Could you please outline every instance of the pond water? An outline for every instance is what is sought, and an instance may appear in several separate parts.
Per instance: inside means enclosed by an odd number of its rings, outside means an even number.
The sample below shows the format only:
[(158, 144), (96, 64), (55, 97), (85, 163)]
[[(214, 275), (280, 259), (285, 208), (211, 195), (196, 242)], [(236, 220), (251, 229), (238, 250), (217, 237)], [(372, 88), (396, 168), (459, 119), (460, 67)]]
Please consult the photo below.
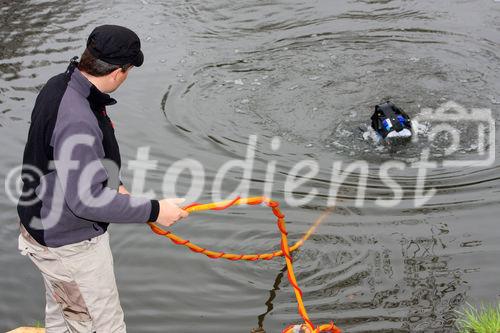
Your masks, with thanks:
[[(309, 204), (298, 207), (283, 205), (292, 239), (297, 239), (326, 207), (334, 161), (346, 166), (361, 159), (369, 165), (365, 202), (356, 206), (356, 188), (361, 174), (351, 173), (339, 190), (337, 207), (295, 257), (296, 272), (313, 322), (324, 323), (332, 319), (347, 332), (453, 332), (454, 312), (466, 303), (499, 302), (500, 294), (499, 162), (472, 166), (441, 164), (445, 159), (471, 160), (478, 145), (472, 117), (454, 124), (461, 135), (460, 147), (446, 157), (444, 152), (449, 143), (446, 136), (429, 144), (423, 138), (404, 147), (388, 148), (374, 144), (363, 135), (374, 105), (389, 98), (427, 128), (433, 125), (422, 117), (424, 108), (436, 109), (450, 100), (466, 108), (490, 109), (497, 128), (500, 108), (500, 3), (493, 1), (318, 0), (256, 1), (202, 0), (73, 1), (1, 1), (0, 97), (1, 183), (10, 170), (20, 164), (31, 111), (37, 93), (49, 77), (65, 70), (69, 58), (82, 52), (86, 38), (94, 26), (107, 23), (126, 25), (141, 35), (146, 61), (140, 69), (133, 69), (126, 84), (113, 95), (119, 103), (107, 110), (115, 123), (125, 165), (136, 156), (138, 146), (149, 146), (151, 159), (158, 160), (158, 169), (147, 173), (147, 187), (160, 196), (164, 171), (177, 160), (191, 157), (201, 162), (207, 175), (203, 201), (211, 201), (215, 173), (226, 160), (245, 158), (250, 135), (258, 135), (250, 193), (261, 196), (269, 162), (277, 163), (272, 195), (281, 202), (287, 193), (283, 184), (293, 165), (305, 159), (317, 162), (320, 172), (297, 191), (303, 194), (315, 187), (319, 193)], [(118, 284), (129, 332), (250, 332), (261, 325), (267, 332), (278, 332), (286, 325), (300, 322), (293, 293), (287, 280), (282, 259), (265, 262), (231, 262), (210, 260), (173, 245), (139, 225), (111, 226), (110, 231)], [(3, 190), (0, 195), (0, 300), (0, 331), (43, 320), (44, 298), (42, 280), (29, 261), (17, 253), (17, 215), (14, 205)], [(265, 208), (243, 208), (197, 215), (175, 226), (174, 231), (206, 247), (236, 252), (277, 250), (279, 236), (271, 214)], [(439, 166), (429, 169), (424, 190), (436, 189), (435, 195), (421, 207), (415, 207), (413, 197), (417, 184), (416, 169), (409, 167), (426, 147)], [(405, 192), (400, 205), (381, 209), (375, 199), (394, 195), (379, 176), (381, 164), (394, 159), (408, 166), (393, 175)], [(219, 194), (228, 195), (242, 178), (241, 170), (231, 170)], [(191, 184), (186, 175), (175, 185), (179, 194), (185, 193)], [(500, 142), (495, 138), (484, 147), (498, 155)], [(274, 151), (270, 145), (274, 136), (281, 138), (281, 147)], [(123, 169), (126, 185), (132, 171)]]

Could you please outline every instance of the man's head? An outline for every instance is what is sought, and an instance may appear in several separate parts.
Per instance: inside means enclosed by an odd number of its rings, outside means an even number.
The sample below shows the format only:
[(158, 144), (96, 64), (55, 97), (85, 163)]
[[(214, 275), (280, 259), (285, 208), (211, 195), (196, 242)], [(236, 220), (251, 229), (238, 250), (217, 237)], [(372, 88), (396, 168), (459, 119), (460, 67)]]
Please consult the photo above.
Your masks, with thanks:
[(108, 93), (117, 89), (126, 79), (129, 71), (133, 66), (137, 67), (141, 66), (144, 60), (139, 38), (134, 32), (127, 28), (114, 25), (103, 25), (94, 29), (90, 35), (87, 42), (87, 47), (80, 60), (78, 67), (102, 92)]

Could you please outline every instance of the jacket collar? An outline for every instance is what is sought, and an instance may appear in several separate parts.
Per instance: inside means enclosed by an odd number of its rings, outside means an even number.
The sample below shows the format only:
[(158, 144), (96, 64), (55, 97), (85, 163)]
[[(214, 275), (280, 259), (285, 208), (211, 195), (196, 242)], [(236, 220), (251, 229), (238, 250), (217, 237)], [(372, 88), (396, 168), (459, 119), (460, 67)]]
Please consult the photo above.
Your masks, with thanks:
[(110, 95), (103, 93), (88, 80), (76, 67), (76, 63), (72, 62), (68, 68), (67, 73), (69, 77), (68, 85), (88, 100), (92, 108), (100, 108), (104, 106), (113, 105), (117, 103), (115, 99), (110, 97)]

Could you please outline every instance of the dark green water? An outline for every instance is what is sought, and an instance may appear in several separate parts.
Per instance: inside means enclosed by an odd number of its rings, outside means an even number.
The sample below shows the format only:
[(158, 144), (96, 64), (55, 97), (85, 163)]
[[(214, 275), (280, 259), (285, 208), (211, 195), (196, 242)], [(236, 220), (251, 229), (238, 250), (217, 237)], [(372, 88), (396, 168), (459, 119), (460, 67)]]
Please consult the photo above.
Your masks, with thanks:
[[(151, 146), (150, 157), (159, 161), (159, 170), (149, 172), (146, 186), (160, 195), (164, 171), (176, 160), (188, 157), (198, 159), (206, 170), (206, 185), (202, 201), (210, 201), (215, 174), (224, 161), (244, 158), (249, 135), (258, 134), (255, 167), (251, 177), (251, 194), (261, 195), (268, 161), (278, 162), (272, 196), (281, 201), (286, 192), (283, 183), (292, 166), (303, 159), (318, 161), (321, 170), (301, 191), (316, 187), (320, 194), (308, 206), (282, 208), (288, 217), (291, 236), (295, 240), (325, 209), (333, 161), (365, 160), (370, 166), (366, 200), (361, 207), (354, 206), (356, 174), (351, 175), (341, 188), (338, 207), (295, 258), (296, 271), (313, 322), (335, 321), (347, 332), (453, 332), (454, 311), (466, 303), (498, 302), (500, 295), (499, 161), (489, 166), (441, 167), (429, 171), (426, 188), (436, 187), (438, 193), (422, 207), (414, 208), (412, 194), (416, 182), (413, 168), (396, 174), (406, 193), (400, 205), (384, 210), (374, 204), (376, 197), (393, 195), (378, 179), (380, 164), (393, 158), (410, 164), (427, 145), (423, 140), (392, 152), (364, 140), (358, 126), (366, 124), (373, 105), (388, 97), (416, 118), (424, 108), (436, 108), (446, 101), (454, 101), (466, 107), (490, 108), (497, 128), (500, 108), (500, 3), (493, 1), (418, 1), (390, 0), (340, 1), (322, 0), (256, 1), (199, 0), (189, 1), (0, 1), (0, 124), (2, 188), (6, 174), (20, 163), (34, 97), (48, 77), (64, 70), (70, 57), (81, 54), (86, 38), (95, 25), (110, 23), (126, 25), (139, 33), (147, 60), (140, 69), (134, 69), (125, 85), (114, 95), (120, 103), (107, 110), (114, 122), (125, 162), (134, 159), (139, 146)], [(129, 332), (249, 332), (261, 323), (268, 333), (300, 321), (291, 287), (281, 273), (284, 261), (245, 263), (210, 260), (173, 245), (151, 233), (148, 228), (135, 225), (110, 227), (118, 283)], [(28, 260), (17, 253), (17, 218), (15, 207), (3, 190), (0, 194), (0, 331), (43, 320), (44, 298), (42, 280)], [(174, 231), (209, 248), (240, 252), (265, 251), (278, 248), (278, 233), (267, 209), (241, 209), (195, 216), (175, 226)], [(454, 154), (458, 160), (473, 158), (473, 134), (464, 122), (458, 127), (467, 143)], [(236, 169), (224, 184), (223, 193), (230, 193), (242, 175)], [(282, 147), (273, 153), (269, 143), (276, 134), (282, 138)], [(440, 152), (447, 142), (438, 142), (432, 148), (435, 159), (444, 160)], [(181, 194), (190, 184), (185, 176), (176, 185)], [(498, 155), (498, 138), (488, 146)], [(132, 173), (125, 168), (124, 179)]]

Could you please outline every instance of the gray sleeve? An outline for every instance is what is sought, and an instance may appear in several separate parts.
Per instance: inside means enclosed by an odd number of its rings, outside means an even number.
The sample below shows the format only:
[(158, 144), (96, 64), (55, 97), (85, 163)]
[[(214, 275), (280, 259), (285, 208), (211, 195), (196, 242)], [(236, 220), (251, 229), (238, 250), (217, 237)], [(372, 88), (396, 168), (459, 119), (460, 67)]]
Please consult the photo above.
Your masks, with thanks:
[(110, 179), (101, 159), (104, 155), (104, 150), (102, 146), (102, 133), (96, 124), (92, 124), (86, 121), (68, 121), (62, 126), (55, 129), (53, 138), (54, 162), (59, 183), (62, 187), (66, 204), (75, 215), (81, 218), (99, 222), (118, 223), (142, 223), (156, 220), (159, 212), (159, 204), (157, 200), (153, 200), (121, 194), (116, 191), (103, 185)]

